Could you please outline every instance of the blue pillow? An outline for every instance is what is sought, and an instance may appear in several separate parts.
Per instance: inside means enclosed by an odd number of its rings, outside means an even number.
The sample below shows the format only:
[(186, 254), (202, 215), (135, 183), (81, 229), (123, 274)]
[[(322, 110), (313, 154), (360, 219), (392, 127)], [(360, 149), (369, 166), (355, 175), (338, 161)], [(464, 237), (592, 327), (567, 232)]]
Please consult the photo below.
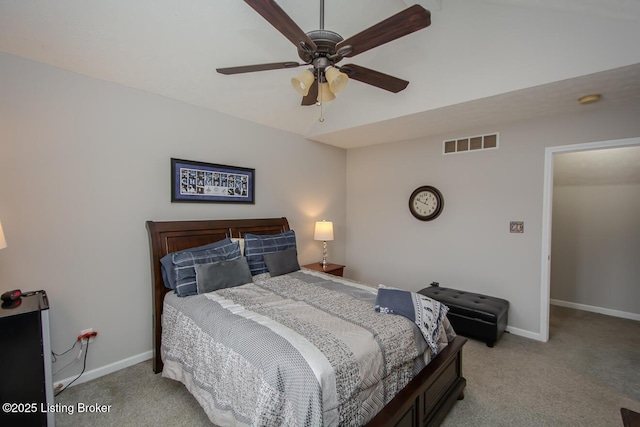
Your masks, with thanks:
[(187, 249), (170, 253), (160, 259), (161, 267), (161, 271), (165, 287), (175, 290), (176, 286), (176, 273), (174, 267), (173, 259), (175, 255), (185, 252), (199, 252), (208, 249), (216, 248), (228, 244), (232, 241), (229, 237), (216, 242), (201, 246)]
[[(185, 296), (197, 294), (197, 289), (195, 265), (235, 259), (241, 256), (238, 242), (233, 242), (229, 239), (225, 239), (216, 243), (170, 254), (170, 268), (166, 268), (167, 278), (174, 281), (175, 286), (175, 290), (178, 296)], [(164, 264), (169, 264), (166, 260)]]
[(296, 248), (295, 231), (291, 230), (279, 234), (267, 235), (258, 235), (247, 233), (244, 236), (245, 243), (244, 250), (249, 266), (252, 275), (255, 275), (267, 272), (268, 270), (264, 260), (264, 254), (267, 254), (282, 251), (291, 248)]
[(438, 346), (437, 341), (441, 324), (449, 309), (446, 305), (418, 293), (392, 288), (385, 287), (380, 284), (376, 300), (375, 311), (382, 313), (394, 314), (406, 317), (417, 325), (425, 340), (435, 355), (438, 353)]

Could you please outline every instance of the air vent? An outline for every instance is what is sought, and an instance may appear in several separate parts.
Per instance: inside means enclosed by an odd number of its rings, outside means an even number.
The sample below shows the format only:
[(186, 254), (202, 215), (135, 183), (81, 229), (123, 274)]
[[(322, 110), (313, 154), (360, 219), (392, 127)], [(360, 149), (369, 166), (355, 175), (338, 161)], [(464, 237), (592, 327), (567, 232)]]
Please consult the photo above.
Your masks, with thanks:
[(443, 143), (443, 154), (450, 154), (491, 149), (498, 149), (498, 133), (491, 134), (460, 138), (452, 140), (445, 140)]

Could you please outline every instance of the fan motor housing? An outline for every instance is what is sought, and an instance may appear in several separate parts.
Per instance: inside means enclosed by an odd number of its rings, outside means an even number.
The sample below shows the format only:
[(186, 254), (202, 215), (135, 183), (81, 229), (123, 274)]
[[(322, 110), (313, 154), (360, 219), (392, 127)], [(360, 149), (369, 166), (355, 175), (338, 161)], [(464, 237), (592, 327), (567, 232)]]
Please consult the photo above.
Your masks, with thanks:
[(316, 52), (310, 52), (302, 48), (298, 48), (298, 55), (304, 62), (309, 63), (313, 61), (317, 57), (335, 54), (336, 50), (336, 45), (344, 39), (338, 34), (332, 31), (326, 30), (315, 30), (305, 34), (316, 44), (317, 48)]

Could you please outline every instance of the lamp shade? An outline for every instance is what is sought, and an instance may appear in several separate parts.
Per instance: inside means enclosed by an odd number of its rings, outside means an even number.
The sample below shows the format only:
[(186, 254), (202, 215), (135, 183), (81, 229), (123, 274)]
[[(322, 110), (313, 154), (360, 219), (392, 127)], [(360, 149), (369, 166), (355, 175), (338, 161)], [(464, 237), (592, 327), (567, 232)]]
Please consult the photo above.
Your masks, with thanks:
[(348, 76), (331, 65), (325, 69), (325, 75), (330, 89), (333, 94), (337, 94), (346, 88), (349, 80)]
[(321, 103), (331, 101), (335, 99), (335, 95), (331, 91), (328, 83), (320, 83), (319, 86), (317, 101)]
[(0, 223), (0, 249), (6, 248), (7, 246), (6, 241), (2, 227), (1, 221)]
[(298, 76), (291, 79), (291, 83), (293, 87), (300, 95), (305, 96), (307, 95), (315, 79), (314, 74), (308, 69), (298, 75)]
[(333, 227), (333, 223), (330, 221), (318, 221), (315, 225), (314, 240), (325, 241), (332, 241), (334, 238)]

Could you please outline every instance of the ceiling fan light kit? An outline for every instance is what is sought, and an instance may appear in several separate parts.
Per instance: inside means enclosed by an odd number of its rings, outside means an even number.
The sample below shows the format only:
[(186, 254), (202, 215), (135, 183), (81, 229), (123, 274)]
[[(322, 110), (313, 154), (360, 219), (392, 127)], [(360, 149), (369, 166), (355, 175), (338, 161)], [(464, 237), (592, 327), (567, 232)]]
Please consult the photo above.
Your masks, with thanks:
[(324, 73), (330, 89), (333, 94), (337, 94), (343, 91), (346, 87), (348, 83), (348, 76), (333, 66), (326, 66)]
[(336, 98), (335, 93), (331, 91), (329, 83), (324, 82), (319, 84), (319, 91), (318, 95), (317, 100), (320, 103), (329, 102), (335, 99)]
[(430, 12), (419, 5), (414, 5), (376, 24), (345, 40), (337, 33), (324, 29), (324, 0), (320, 0), (320, 29), (305, 33), (280, 7), (274, 0), (243, 0), (297, 47), (301, 63), (291, 61), (224, 68), (218, 68), (217, 72), (227, 75), (295, 67), (309, 65), (313, 67), (291, 79), (292, 86), (302, 97), (302, 106), (320, 104), (333, 100), (336, 94), (344, 90), (350, 78), (394, 93), (405, 89), (409, 82), (383, 73), (353, 64), (335, 65), (344, 58), (354, 56), (429, 26), (430, 22)]
[(297, 75), (299, 76), (291, 78), (291, 83), (294, 89), (302, 96), (306, 96), (315, 80), (315, 76), (313, 72), (309, 69), (308, 69)]

